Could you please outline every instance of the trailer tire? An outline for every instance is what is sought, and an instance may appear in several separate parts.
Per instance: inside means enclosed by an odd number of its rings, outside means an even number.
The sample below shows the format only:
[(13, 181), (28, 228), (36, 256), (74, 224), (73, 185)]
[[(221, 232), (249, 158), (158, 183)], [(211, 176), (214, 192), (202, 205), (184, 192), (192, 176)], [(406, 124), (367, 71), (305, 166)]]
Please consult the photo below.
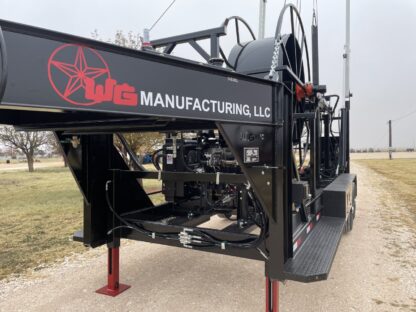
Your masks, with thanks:
[(355, 215), (354, 217), (354, 210), (356, 209), (351, 209), (350, 215), (349, 218), (350, 219), (349, 226), (349, 231), (352, 231), (353, 227), (354, 219)]
[(346, 220), (344, 230), (344, 234), (348, 233), (348, 232), (352, 231), (353, 227), (353, 219), (354, 221), (353, 209), (351, 209)]
[(353, 219), (355, 219), (356, 211), (356, 201), (354, 198), (353, 203), (352, 211), (353, 215)]

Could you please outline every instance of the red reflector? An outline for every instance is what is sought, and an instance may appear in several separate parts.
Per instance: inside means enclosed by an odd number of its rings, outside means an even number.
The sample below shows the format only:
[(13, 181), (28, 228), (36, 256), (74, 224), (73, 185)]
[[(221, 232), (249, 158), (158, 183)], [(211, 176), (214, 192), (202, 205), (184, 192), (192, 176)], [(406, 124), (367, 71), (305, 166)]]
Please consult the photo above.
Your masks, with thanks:
[(298, 239), (293, 245), (293, 252), (294, 252), (300, 247), (301, 243), (301, 239)]

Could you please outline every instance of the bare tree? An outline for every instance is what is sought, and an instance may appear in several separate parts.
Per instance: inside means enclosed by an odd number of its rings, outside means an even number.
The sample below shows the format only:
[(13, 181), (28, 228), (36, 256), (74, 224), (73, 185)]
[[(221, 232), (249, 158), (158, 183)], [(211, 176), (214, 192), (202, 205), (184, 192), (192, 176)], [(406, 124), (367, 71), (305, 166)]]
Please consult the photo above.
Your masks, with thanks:
[(0, 141), (6, 146), (20, 150), (26, 157), (28, 165), (29, 172), (34, 172), (34, 155), (42, 146), (47, 145), (49, 140), (47, 132), (36, 132), (16, 131), (13, 127), (9, 126), (4, 126), (0, 128)]
[[(154, 132), (150, 132), (148, 133), (123, 133), (123, 135), (130, 147), (133, 152), (137, 154), (142, 154), (151, 153), (158, 147), (163, 143), (163, 137), (160, 133)], [(115, 142), (118, 147), (122, 150), (121, 144), (118, 139)]]
[[(125, 133), (123, 134), (132, 151), (137, 154), (144, 155), (142, 154), (150, 153), (154, 151), (156, 147), (163, 143), (163, 135), (159, 133), (155, 132), (151, 132), (147, 133)], [(140, 34), (136, 34), (130, 31), (126, 34), (122, 31), (117, 31), (113, 40), (109, 39), (108, 42), (121, 46), (137, 50), (141, 48), (142, 42)], [(91, 33), (92, 38), (98, 40), (102, 40), (97, 30)], [(125, 153), (124, 149), (118, 139), (115, 142), (117, 146), (122, 153)]]
[[(142, 44), (142, 40), (141, 39), (140, 34), (136, 33), (136, 34), (131, 31), (127, 33), (127, 36), (123, 31), (119, 30), (117, 30), (114, 39), (108, 39), (107, 42), (115, 44), (121, 46), (137, 50), (141, 48)], [(103, 41), (103, 40), (100, 36), (97, 30), (94, 30), (91, 34), (92, 39)]]
[(63, 151), (60, 143), (58, 139), (54, 134), (53, 132), (48, 132), (47, 137), (48, 142), (47, 144), (50, 148), (51, 151), (53, 155), (61, 155), (63, 159), (65, 168), (66, 167), (68, 167), (67, 159), (66, 158)]

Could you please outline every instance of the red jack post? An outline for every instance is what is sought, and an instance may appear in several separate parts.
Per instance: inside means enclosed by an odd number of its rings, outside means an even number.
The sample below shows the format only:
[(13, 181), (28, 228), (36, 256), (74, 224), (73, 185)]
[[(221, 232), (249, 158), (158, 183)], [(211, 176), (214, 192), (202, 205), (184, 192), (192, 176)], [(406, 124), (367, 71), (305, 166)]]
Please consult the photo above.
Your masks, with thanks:
[(108, 284), (100, 289), (96, 290), (97, 293), (106, 295), (114, 297), (118, 295), (126, 290), (131, 287), (130, 285), (120, 284), (119, 281), (119, 248), (108, 248)]
[(267, 277), (266, 278), (266, 312), (278, 312), (279, 310), (279, 281), (274, 281)]

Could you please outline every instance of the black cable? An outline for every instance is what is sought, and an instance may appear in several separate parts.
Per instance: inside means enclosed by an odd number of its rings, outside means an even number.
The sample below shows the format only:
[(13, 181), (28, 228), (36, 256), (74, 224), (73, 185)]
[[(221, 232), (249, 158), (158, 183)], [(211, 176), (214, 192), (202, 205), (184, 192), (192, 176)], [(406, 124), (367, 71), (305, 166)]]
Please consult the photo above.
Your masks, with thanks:
[[(109, 208), (115, 217), (122, 223), (127, 227), (135, 230), (147, 236), (151, 236), (151, 234), (149, 235), (150, 234), (146, 231), (136, 227), (134, 224), (131, 224), (124, 219), (116, 212), (114, 210), (111, 203), (109, 195), (109, 186), (111, 183), (110, 179), (109, 181), (106, 182), (105, 189), (105, 196), (107, 204)], [(116, 229), (115, 227), (108, 232), (110, 233)]]
[(158, 155), (162, 150), (163, 152), (163, 149), (159, 149), (155, 151), (152, 155), (152, 162), (155, 168), (159, 171), (161, 171), (160, 165), (159, 162), (159, 158), (163, 157), (163, 155)]
[[(251, 196), (253, 203), (261, 217), (262, 223), (260, 235), (255, 240), (227, 241), (221, 240), (201, 229), (193, 228), (191, 232), (197, 235), (206, 239), (207, 241), (200, 240), (197, 244), (193, 236), (193, 242), (185, 245), (192, 247), (222, 247), (223, 245), (238, 248), (255, 248), (264, 240), (265, 232), (264, 228), (266, 223), (263, 211), (259, 209), (252, 194)], [(125, 220), (113, 209), (109, 195), (109, 185), (112, 181), (107, 181), (105, 186), (106, 192), (106, 199), (108, 207), (117, 219), (123, 224), (112, 229), (107, 233), (109, 234), (115, 230), (121, 228), (128, 228), (137, 231), (146, 236), (154, 238), (155, 237), (173, 240), (179, 240), (179, 233), (162, 233), (149, 231)]]
[(395, 119), (392, 119), (392, 123), (393, 122), (399, 121), (408, 117), (416, 113), (416, 110), (412, 110), (414, 111), (411, 111), (406, 114), (399, 117)]
[(111, 184), (111, 181), (107, 181), (105, 187), (106, 193), (105, 195), (107, 204), (109, 208), (114, 215), (120, 222), (124, 224), (125, 225), (118, 226), (110, 230), (108, 233), (109, 234), (115, 230), (115, 229), (122, 228), (127, 228), (132, 229), (144, 235), (150, 237), (154, 237), (152, 236), (158, 237), (175, 240), (179, 240), (176, 233), (158, 233), (146, 230), (146, 229), (138, 227), (136, 224), (131, 223), (127, 221), (118, 214), (113, 208), (109, 195), (109, 184)]
[(173, 5), (176, 1), (177, 0), (173, 0), (171, 3), (159, 17), (153, 24), (150, 28), (149, 30), (150, 32), (163, 17), (167, 12)]

